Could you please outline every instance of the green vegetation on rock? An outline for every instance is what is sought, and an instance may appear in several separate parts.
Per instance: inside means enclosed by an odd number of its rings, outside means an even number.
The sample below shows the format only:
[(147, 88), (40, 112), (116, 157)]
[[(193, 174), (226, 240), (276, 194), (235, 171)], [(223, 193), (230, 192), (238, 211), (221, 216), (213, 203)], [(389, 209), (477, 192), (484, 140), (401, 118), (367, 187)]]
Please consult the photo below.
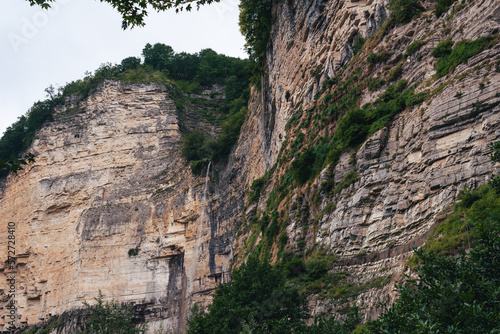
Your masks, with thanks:
[(62, 97), (58, 95), (43, 101), (36, 102), (26, 114), (22, 116), (12, 125), (7, 128), (0, 140), (0, 176), (6, 176), (10, 170), (15, 172), (28, 162), (33, 160), (34, 156), (23, 153), (29, 146), (34, 138), (37, 130), (41, 127), (44, 122), (52, 120), (53, 108), (62, 102)]
[(380, 63), (386, 60), (390, 57), (390, 54), (388, 52), (382, 51), (384, 52), (377, 53), (373, 53), (373, 52), (368, 55), (367, 60), (370, 64), (375, 64)]
[(456, 0), (438, 0), (436, 1), (435, 14), (438, 18), (439, 17), (449, 9), (452, 4), (456, 2)]
[(436, 65), (436, 73), (437, 77), (442, 77), (453, 71), (458, 65), (465, 63), (472, 57), (478, 54), (484, 50), (493, 47), (499, 40), (499, 35), (490, 35), (492, 36), (482, 37), (473, 41), (463, 40), (459, 42), (453, 48), (453, 42), (449, 39), (439, 43), (437, 47), (432, 51), (432, 55), (438, 59)]
[(416, 40), (413, 42), (407, 47), (405, 55), (407, 55), (406, 56), (415, 54), (422, 46), (426, 44), (426, 41), (418, 40)]
[[(210, 159), (217, 161), (225, 160), (239, 136), (239, 131), (246, 117), (249, 94), (249, 81), (252, 74), (252, 66), (250, 61), (221, 55), (208, 48), (195, 54), (175, 53), (171, 47), (157, 42), (154, 46), (147, 44), (143, 50), (144, 60), (143, 65), (138, 57), (127, 57), (119, 65), (103, 64), (93, 73), (89, 73), (82, 79), (75, 80), (56, 90), (51, 87), (47, 89), (48, 99), (36, 102), (28, 112), (7, 129), (0, 141), (0, 176), (5, 176), (10, 171), (17, 171), (27, 162), (33, 161), (33, 156), (24, 153), (34, 139), (36, 133), (45, 122), (54, 121), (54, 108), (70, 102), (78, 104), (98, 90), (105, 80), (117, 80), (127, 83), (140, 83), (153, 82), (166, 86), (179, 111), (183, 113), (187, 104), (194, 104), (200, 107), (200, 117), (206, 119), (209, 123), (221, 125), (221, 135), (216, 139), (207, 138), (197, 149), (198, 153), (193, 157), (194, 151), (186, 156), (189, 162)], [(223, 89), (224, 99), (192, 98), (187, 94), (198, 94), (214, 85), (220, 85)]]
[[(332, 318), (316, 318), (313, 324), (307, 326), (306, 321), (309, 317), (307, 313), (308, 309), (305, 297), (293, 286), (287, 285), (285, 278), (280, 269), (273, 267), (265, 261), (259, 261), (256, 256), (250, 256), (248, 261), (233, 272), (232, 281), (218, 286), (215, 293), (213, 301), (206, 312), (195, 306), (188, 321), (188, 334), (232, 334), (245, 333), (268, 334), (297, 333), (307, 334), (332, 333), (346, 334), (351, 332), (361, 320), (355, 308), (346, 318), (343, 322)], [(319, 271), (312, 271), (323, 275), (321, 267)]]
[(411, 21), (413, 17), (417, 15), (424, 10), (421, 4), (421, 0), (390, 0), (388, 7), (390, 9), (395, 20), (401, 23), (407, 23)]

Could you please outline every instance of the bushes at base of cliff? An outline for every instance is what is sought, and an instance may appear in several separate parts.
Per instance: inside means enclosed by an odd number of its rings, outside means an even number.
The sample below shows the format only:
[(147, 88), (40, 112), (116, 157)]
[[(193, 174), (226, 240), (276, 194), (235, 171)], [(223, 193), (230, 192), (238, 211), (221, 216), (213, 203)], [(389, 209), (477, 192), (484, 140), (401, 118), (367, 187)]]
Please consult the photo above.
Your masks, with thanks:
[(231, 334), (248, 333), (265, 334), (300, 333), (305, 334), (327, 333), (349, 334), (358, 325), (361, 319), (356, 308), (341, 322), (333, 318), (316, 318), (309, 327), (306, 323), (308, 310), (306, 300), (293, 286), (287, 285), (284, 277), (279, 269), (273, 267), (266, 262), (260, 262), (256, 256), (250, 256), (247, 262), (233, 272), (232, 281), (218, 286), (215, 293), (213, 303), (208, 308), (208, 312), (203, 312), (197, 305), (192, 309), (192, 313), (188, 321), (188, 334)]
[(137, 319), (134, 309), (130, 306), (113, 300), (109, 302), (104, 301), (104, 296), (100, 290), (93, 306), (84, 301), (85, 308), (69, 311), (59, 315), (55, 315), (42, 325), (30, 327), (15, 333), (28, 334), (42, 334), (59, 333), (63, 331), (78, 334), (110, 334), (114, 333), (129, 334), (142, 334), (146, 333), (147, 327), (147, 323), (141, 323), (140, 319)]
[(88, 315), (84, 321), (83, 330), (77, 331), (77, 334), (106, 334), (111, 333), (134, 334), (145, 334), (147, 325), (144, 323), (138, 326), (133, 322), (134, 318), (134, 312), (133, 308), (117, 302), (116, 301), (106, 302), (105, 303), (103, 294), (99, 290), (99, 294), (94, 305), (91, 305), (85, 302), (84, 304), (87, 308)]
[(497, 216), (494, 223), (490, 221), (482, 222), (483, 227), (479, 227), (478, 242), (468, 255), (463, 255), (459, 258), (448, 258), (437, 256), (433, 253), (427, 253), (423, 250), (417, 251), (415, 255), (421, 264), (416, 270), (418, 278), (408, 278), (405, 284), (398, 287), (399, 297), (395, 304), (384, 312), (378, 320), (368, 326), (367, 333), (407, 333), (411, 334), (430, 333), (448, 333), (465, 334), (496, 333), (500, 331), (500, 236), (499, 221)]

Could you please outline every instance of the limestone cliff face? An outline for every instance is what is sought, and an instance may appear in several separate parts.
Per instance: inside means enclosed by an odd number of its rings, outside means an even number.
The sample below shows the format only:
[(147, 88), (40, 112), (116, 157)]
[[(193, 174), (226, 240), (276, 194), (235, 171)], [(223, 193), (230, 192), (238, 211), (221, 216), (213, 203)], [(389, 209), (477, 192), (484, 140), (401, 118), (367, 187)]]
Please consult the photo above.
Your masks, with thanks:
[[(178, 152), (180, 137), (178, 113), (166, 89), (155, 84), (124, 84), (108, 81), (98, 91), (78, 107), (61, 108), (55, 115), (55, 120), (42, 128), (31, 148), (37, 159), (27, 170), (8, 178), (1, 197), (0, 214), (2, 218), (2, 264), (7, 260), (7, 222), (15, 222), (17, 264), (14, 270), (2, 266), (2, 272), (17, 277), (16, 298), (20, 323), (34, 324), (64, 312), (81, 308), (83, 300), (91, 302), (100, 289), (107, 298), (134, 304), (142, 317), (151, 322), (151, 329), (161, 326), (167, 331), (182, 327), (186, 310), (192, 297), (208, 293), (218, 282), (226, 279), (223, 268), (229, 260), (227, 250), (221, 251), (225, 256), (214, 258), (208, 249), (209, 242), (216, 242), (215, 232), (211, 231), (208, 215), (201, 212), (210, 210), (204, 200), (205, 178), (193, 177)], [(1, 288), (2, 300), (6, 302), (6, 281), (2, 279)]]
[[(494, 170), (489, 158), (489, 143), (500, 139), (500, 74), (498, 70), (500, 48), (498, 44), (461, 64), (446, 77), (435, 79), (435, 59), (430, 53), (438, 43), (448, 38), (455, 42), (496, 34), (500, 31), (500, 3), (496, 1), (474, 1), (456, 10), (452, 8), (439, 19), (432, 12), (432, 2), (426, 4), (430, 10), (408, 24), (394, 26), (374, 45), (368, 41), (361, 53), (354, 57), (353, 45), (357, 35), (367, 38), (375, 34), (389, 14), (385, 1), (279, 1), (273, 8), (274, 22), (267, 58), (267, 72), (264, 78), (261, 115), (266, 141), (262, 154), (269, 166), (276, 162), (284, 141), (297, 135), (284, 127), (297, 110), (307, 110), (323, 102), (314, 98), (326, 78), (341, 74), (346, 77), (358, 67), (362, 76), (386, 79), (389, 70), (399, 64), (402, 69), (402, 77), (419, 92), (427, 90), (430, 96), (422, 105), (408, 109), (398, 115), (391, 125), (381, 130), (368, 139), (356, 153), (342, 155), (332, 172), (337, 186), (351, 170), (357, 173), (356, 181), (332, 198), (320, 192), (320, 184), (330, 176), (328, 166), (313, 183), (295, 191), (284, 207), (291, 222), (287, 229), (289, 240), (287, 249), (297, 251), (298, 240), (305, 240), (305, 249), (321, 246), (338, 255), (341, 265), (336, 270), (348, 272), (353, 283), (363, 284), (383, 275), (392, 277), (391, 283), (398, 280), (412, 248), (421, 245), (439, 218), (439, 213), (454, 201), (459, 191), (465, 187), (474, 188), (486, 182)], [(379, 290), (372, 289), (355, 298), (369, 319), (379, 315), (379, 302), (390, 302), (394, 297), (392, 283)], [(380, 53), (384, 51), (391, 55), (383, 65), (369, 65), (366, 58), (370, 52)], [(386, 85), (373, 91), (365, 90), (360, 97), (360, 105), (373, 101), (385, 91)], [(426, 43), (417, 53), (403, 58), (407, 46), (418, 39)], [(315, 313), (325, 312), (327, 306), (312, 296), (311, 305)], [(265, 193), (269, 194), (283, 174), (279, 167)], [(264, 211), (267, 196), (262, 197), (257, 207)], [(245, 235), (237, 241), (237, 248), (243, 248)], [(315, 191), (319, 191), (319, 204), (312, 198)], [(311, 130), (307, 129), (301, 130), (307, 135)]]
[[(17, 175), (8, 176), (0, 197), (0, 261), (4, 275), (16, 275), (19, 322), (33, 324), (81, 307), (101, 290), (107, 298), (134, 304), (141, 320), (147, 320), (153, 329), (177, 330), (183, 327), (189, 307), (194, 301), (207, 305), (215, 285), (228, 280), (232, 258), (243, 259), (246, 234), (236, 235), (244, 219), (264, 210), (268, 196), (284, 172), (278, 165), (258, 204), (247, 206), (246, 194), (251, 183), (276, 165), (285, 142), (293, 140), (298, 133), (285, 127), (292, 115), (320, 104), (315, 97), (325, 79), (360, 68), (365, 76), (383, 78), (396, 63), (402, 66), (402, 77), (417, 90), (433, 92), (423, 105), (405, 110), (387, 127), (372, 135), (355, 154), (344, 154), (332, 172), (328, 166), (313, 182), (290, 193), (290, 200), (279, 208), (289, 217), (287, 251), (297, 251), (299, 240), (305, 240), (305, 249), (320, 245), (338, 255), (341, 264), (336, 270), (349, 272), (352, 282), (362, 284), (381, 276), (393, 275), (389, 283), (397, 281), (413, 247), (421, 244), (438, 219), (440, 211), (453, 202), (459, 190), (485, 183), (492, 173), (488, 144), (500, 138), (500, 81), (498, 44), (458, 66), (449, 76), (435, 80), (435, 59), (429, 53), (443, 39), (473, 39), (500, 31), (500, 2), (493, 0), (473, 1), (448, 17), (436, 18), (430, 11), (408, 24), (395, 26), (376, 45), (368, 46), (355, 56), (355, 38), (373, 36), (389, 14), (386, 1), (276, 1), (273, 7), (273, 26), (261, 88), (253, 90), (247, 120), (227, 164), (215, 166), (217, 173), (210, 173), (210, 180), (192, 175), (179, 153), (180, 129), (191, 128), (197, 120), (178, 113), (167, 89), (155, 84), (127, 84), (109, 81), (78, 107), (70, 104), (58, 110), (54, 121), (44, 125), (30, 149), (37, 156), (36, 162)], [(369, 290), (355, 297), (369, 319), (379, 314), (378, 302), (393, 300), (392, 284)], [(333, 173), (336, 186), (354, 169), (358, 175), (356, 181), (331, 198), (319, 191), (321, 183)], [(14, 271), (7, 266), (7, 222), (16, 223), (16, 265)], [(368, 66), (365, 60), (369, 52), (380, 52), (385, 49), (391, 57), (383, 64)], [(387, 87), (383, 86), (373, 91), (365, 90), (360, 97), (361, 105), (375, 100)], [(309, 299), (314, 314), (327, 311), (327, 302), (314, 295)], [(426, 42), (418, 52), (401, 60), (408, 45), (418, 39)], [(8, 289), (6, 280), (0, 280), (0, 302), (5, 311)], [(6, 324), (3, 312), (0, 325)], [(327, 131), (336, 130), (333, 123)]]

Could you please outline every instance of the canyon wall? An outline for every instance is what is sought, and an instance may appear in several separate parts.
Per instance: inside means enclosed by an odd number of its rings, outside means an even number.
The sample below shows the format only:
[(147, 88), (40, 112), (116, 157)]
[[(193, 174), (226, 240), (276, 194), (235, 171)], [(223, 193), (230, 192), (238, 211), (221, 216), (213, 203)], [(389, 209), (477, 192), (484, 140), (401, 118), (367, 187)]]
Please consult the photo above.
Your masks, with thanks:
[[(386, 1), (279, 1), (273, 8), (274, 23), (267, 55), (267, 71), (263, 77), (261, 122), (267, 142), (263, 149), (267, 169), (277, 162), (277, 168), (257, 206), (251, 208), (249, 218), (256, 212), (265, 212), (271, 192), (286, 175), (290, 157), (284, 153), (294, 150), (290, 144), (300, 132), (305, 135), (305, 142), (317, 132), (331, 135), (336, 125), (331, 123), (326, 131), (319, 127), (312, 129), (314, 120), (324, 117), (316, 112), (330, 91), (335, 97), (334, 88), (316, 96), (328, 79), (337, 76), (343, 81), (356, 76), (357, 80), (375, 78), (384, 79), (385, 83), (376, 89), (365, 88), (359, 96), (359, 106), (373, 102), (387, 90), (391, 70), (400, 66), (401, 76), (417, 92), (426, 92), (428, 97), (423, 104), (409, 108), (397, 115), (390, 125), (373, 134), (358, 150), (344, 153), (336, 166), (325, 168), (317, 178), (296, 189), (278, 207), (286, 212), (288, 241), (286, 249), (296, 253), (313, 249), (327, 250), (337, 256), (339, 264), (333, 271), (348, 274), (348, 283), (357, 286), (366, 286), (378, 279), (386, 282), (384, 287), (373, 288), (345, 301), (331, 304), (330, 298), (311, 296), (309, 305), (315, 314), (341, 309), (354, 302), (361, 307), (366, 319), (373, 319), (381, 313), (380, 302), (391, 302), (395, 299), (394, 284), (400, 281), (407, 260), (414, 248), (422, 245), (430, 232), (443, 217), (442, 212), (454, 202), (460, 190), (466, 188), (473, 189), (487, 181), (495, 169), (489, 158), (489, 143), (500, 139), (500, 84), (499, 61), (500, 47), (498, 43), (459, 65), (447, 75), (440, 78), (436, 76), (436, 58), (430, 54), (439, 42), (449, 39), (456, 42), (494, 35), (500, 31), (500, 3), (496, 1), (473, 1), (453, 7), (439, 18), (433, 15), (433, 2), (425, 2), (427, 10), (407, 24), (388, 23), (386, 19), (390, 14)], [(334, 195), (322, 191), (321, 185), (329, 178), (334, 178), (334, 189), (351, 173), (355, 173), (355, 180)], [(387, 60), (379, 64), (371, 64), (366, 60), (370, 53), (387, 53)], [(235, 248), (242, 256), (245, 243), (251, 234), (247, 233), (237, 239)], [(421, 41), (423, 45), (416, 53), (406, 55), (407, 46), (416, 41)], [(355, 39), (360, 36), (367, 40), (360, 52), (355, 54)], [(298, 115), (298, 123), (309, 125), (287, 128), (288, 120)], [(274, 244), (273, 255), (275, 260), (279, 248)]]
[[(368, 320), (380, 314), (379, 303), (394, 299), (393, 285), (400, 277), (413, 247), (421, 245), (439, 218), (439, 213), (454, 201), (460, 189), (485, 184), (494, 169), (489, 159), (489, 143), (500, 138), (500, 81), (498, 44), (476, 55), (444, 77), (435, 78), (435, 58), (429, 53), (440, 41), (450, 38), (455, 42), (499, 33), (500, 2), (492, 0), (467, 2), (459, 11), (436, 18), (430, 10), (406, 25), (395, 25), (374, 45), (367, 43), (358, 55), (353, 48), (355, 38), (375, 36), (389, 14), (385, 1), (277, 1), (273, 8), (273, 25), (261, 87), (252, 89), (248, 115), (239, 140), (227, 162), (212, 166), (207, 176), (194, 177), (180, 154), (181, 129), (194, 127), (183, 120), (188, 119), (213, 134), (218, 130), (192, 115), (181, 115), (165, 87), (155, 84), (126, 84), (109, 80), (79, 106), (70, 102), (57, 110), (53, 122), (45, 123), (29, 150), (36, 155), (36, 162), (4, 181), (0, 199), (0, 269), (6, 277), (16, 276), (17, 325), (46, 322), (50, 317), (81, 308), (84, 301), (91, 302), (101, 290), (105, 297), (134, 305), (139, 321), (149, 321), (151, 332), (161, 328), (170, 332), (183, 328), (190, 306), (196, 301), (208, 306), (214, 286), (228, 280), (234, 257), (242, 261), (248, 233), (236, 233), (256, 213), (265, 211), (268, 196), (285, 171), (278, 165), (271, 174), (272, 179), (257, 205), (248, 205), (246, 195), (253, 180), (262, 176), (278, 162), (285, 144), (297, 136), (297, 129), (286, 130), (291, 116), (322, 103), (315, 97), (326, 79), (361, 69), (365, 76), (382, 78), (398, 63), (402, 68), (402, 76), (418, 92), (428, 90), (428, 100), (397, 115), (392, 124), (375, 133), (356, 152), (343, 154), (332, 172), (328, 166), (314, 181), (293, 190), (288, 201), (279, 208), (289, 217), (287, 251), (298, 251), (298, 240), (304, 240), (306, 249), (318, 246), (336, 255), (340, 261), (335, 270), (349, 273), (351, 283), (364, 284), (378, 277), (389, 277), (386, 286), (365, 291), (354, 297)], [(357, 173), (356, 181), (332, 197), (318, 191), (330, 172), (337, 186), (351, 170)], [(4, 278), (0, 283), (0, 327), (9, 321), (7, 310), (9, 286)], [(15, 267), (7, 265), (8, 222), (15, 222)], [(367, 54), (384, 50), (391, 54), (385, 63), (372, 66), (365, 61)], [(328, 301), (312, 294), (310, 302), (313, 314), (329, 311)], [(376, 100), (387, 86), (371, 91), (366, 89), (360, 97), (361, 105)], [(407, 46), (417, 39), (426, 42), (416, 54), (402, 58)], [(320, 195), (314, 205), (312, 195), (316, 189)]]
[[(83, 307), (83, 301), (92, 302), (100, 290), (108, 301), (112, 299), (134, 305), (140, 317), (149, 321), (153, 330), (157, 326), (169, 331), (181, 327), (191, 298), (200, 299), (211, 291), (217, 283), (226, 280), (230, 251), (211, 229), (210, 205), (206, 200), (210, 193), (204, 177), (194, 177), (179, 152), (180, 124), (178, 112), (166, 88), (156, 84), (124, 84), (108, 80), (98, 91), (78, 106), (70, 105), (57, 110), (54, 121), (46, 124), (40, 131), (30, 149), (36, 156), (36, 161), (18, 174), (9, 176), (1, 194), (0, 214), (2, 218), (2, 272), (7, 276), (16, 276), (16, 299), (19, 325), (43, 322), (52, 316)], [(7, 263), (7, 222), (15, 223), (15, 241), (16, 263), (13, 269)], [(2, 280), (2, 300), (6, 302), (8, 291), (6, 281)], [(2, 323), (8, 322), (4, 314)], [(217, 247), (217, 257), (212, 250)]]

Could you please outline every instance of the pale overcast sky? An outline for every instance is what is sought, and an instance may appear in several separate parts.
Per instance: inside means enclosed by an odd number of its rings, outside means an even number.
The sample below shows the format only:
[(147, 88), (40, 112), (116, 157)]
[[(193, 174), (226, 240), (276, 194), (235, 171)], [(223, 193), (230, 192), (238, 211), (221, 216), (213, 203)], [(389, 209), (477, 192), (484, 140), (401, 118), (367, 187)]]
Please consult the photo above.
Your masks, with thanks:
[(243, 48), (244, 40), (239, 31), (238, 22), (238, 0), (224, 0), (220, 3), (201, 7), (199, 11), (176, 14), (175, 11), (156, 13), (152, 11), (146, 21), (146, 26), (124, 31), (121, 27), (121, 17), (109, 4), (91, 0), (58, 0), (49, 12), (36, 7), (30, 7), (27, 0), (3, 0), (0, 16), (0, 135), (21, 115), (25, 114), (35, 101), (45, 99), (44, 89), (50, 85), (59, 86), (84, 76), (85, 71), (93, 71), (106, 62), (117, 63), (128, 56), (140, 56), (145, 43), (163, 43), (172, 46), (176, 52), (197, 52), (205, 48), (211, 48), (220, 53), (241, 58), (246, 57)]

